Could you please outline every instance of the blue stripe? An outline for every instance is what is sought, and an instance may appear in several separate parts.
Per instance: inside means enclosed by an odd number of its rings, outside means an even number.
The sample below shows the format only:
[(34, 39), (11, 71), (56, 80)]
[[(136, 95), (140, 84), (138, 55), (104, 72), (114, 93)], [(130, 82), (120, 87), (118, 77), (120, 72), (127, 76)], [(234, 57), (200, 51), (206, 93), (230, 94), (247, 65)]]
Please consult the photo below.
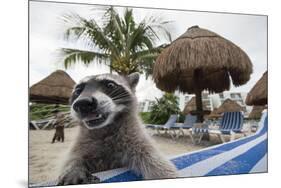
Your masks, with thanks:
[(231, 113), (227, 113), (227, 120), (225, 125), (224, 126), (225, 129), (229, 129), (231, 122), (232, 122), (231, 119), (232, 118)]
[(127, 171), (123, 173), (118, 175), (105, 180), (103, 182), (107, 183), (112, 182), (122, 182), (135, 181), (144, 179), (141, 177), (143, 176), (138, 176), (134, 173), (131, 171)]
[(228, 121), (226, 127), (226, 129), (231, 129), (232, 125), (234, 121), (233, 119), (234, 115), (234, 113), (228, 113)]
[(267, 152), (267, 138), (266, 140), (260, 143), (241, 155), (229, 161), (215, 169), (210, 172), (206, 174), (206, 176), (217, 175), (223, 175), (236, 174), (249, 173), (252, 168), (264, 157)]
[(225, 124), (226, 124), (227, 117), (225, 112), (222, 117), (222, 119), (220, 127), (221, 128), (223, 129)]

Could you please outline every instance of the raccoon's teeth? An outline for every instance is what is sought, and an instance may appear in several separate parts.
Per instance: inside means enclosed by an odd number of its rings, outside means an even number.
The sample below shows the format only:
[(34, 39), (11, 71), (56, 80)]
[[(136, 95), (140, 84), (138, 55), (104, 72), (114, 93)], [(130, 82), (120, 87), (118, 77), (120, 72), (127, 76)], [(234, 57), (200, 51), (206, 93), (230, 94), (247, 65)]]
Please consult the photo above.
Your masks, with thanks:
[(105, 114), (96, 114), (91, 117), (93, 118), (88, 118), (84, 120), (84, 124), (85, 123), (89, 126), (91, 127), (96, 126), (100, 124), (106, 120), (107, 119), (107, 115)]
[(94, 116), (94, 117), (90, 119), (89, 117), (89, 121), (90, 121), (102, 118), (104, 116), (101, 114), (97, 114), (95, 115)]

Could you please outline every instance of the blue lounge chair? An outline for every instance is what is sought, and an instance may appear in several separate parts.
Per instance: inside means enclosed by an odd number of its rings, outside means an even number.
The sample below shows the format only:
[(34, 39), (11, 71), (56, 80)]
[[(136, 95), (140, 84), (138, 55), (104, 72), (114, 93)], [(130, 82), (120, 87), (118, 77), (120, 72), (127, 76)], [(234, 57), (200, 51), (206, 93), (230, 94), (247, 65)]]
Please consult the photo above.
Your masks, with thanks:
[(167, 129), (173, 126), (174, 126), (175, 122), (176, 123), (178, 116), (179, 115), (173, 114), (172, 114), (164, 125), (149, 124), (145, 126), (147, 127), (145, 128), (160, 129)]
[[(170, 135), (173, 139), (175, 134), (176, 135), (176, 133), (174, 129), (172, 129), (172, 127), (176, 128), (176, 125), (175, 125), (178, 118), (178, 115), (174, 114), (172, 114), (164, 125), (160, 125), (150, 124), (146, 125), (146, 128), (150, 128), (158, 132), (157, 133), (157, 134), (161, 134), (161, 130), (162, 132), (163, 130), (164, 134), (167, 134)], [(174, 134), (174, 136), (172, 133), (171, 135), (171, 130)]]
[(164, 134), (168, 134), (172, 136), (173, 138), (173, 135), (171, 134), (169, 134), (169, 132), (172, 128), (173, 126), (174, 128), (176, 121), (177, 123), (178, 115), (174, 114), (172, 116), (171, 114), (167, 122), (163, 125), (155, 125), (155, 128), (154, 129), (158, 132), (156, 133), (161, 134), (161, 131), (164, 131)]
[[(171, 128), (174, 129), (178, 129), (179, 131), (178, 137), (179, 136), (181, 135), (184, 136), (184, 129), (188, 130), (192, 130), (190, 129), (192, 128), (194, 123), (196, 123), (197, 119), (197, 116), (196, 116), (189, 114), (185, 116), (185, 119), (182, 125), (176, 125)], [(192, 135), (190, 131), (188, 131), (188, 133), (192, 140), (193, 142), (193, 138)]]
[(180, 127), (183, 129), (188, 129), (192, 128), (194, 123), (196, 123), (197, 119), (197, 116), (196, 116), (189, 114), (185, 116), (185, 119), (183, 125)]
[(243, 120), (244, 118), (242, 112), (225, 112), (219, 125), (219, 129), (217, 130), (207, 128), (209, 127), (201, 128), (194, 128), (193, 131), (194, 134), (201, 134), (199, 141), (199, 144), (203, 136), (203, 134), (214, 134), (218, 135), (218, 136), (222, 142), (225, 142), (224, 137), (221, 135), (231, 135), (231, 140), (234, 140), (235, 138), (235, 134), (238, 133), (243, 133), (245, 137), (246, 135), (246, 133), (242, 131), (243, 125)]
[[(268, 119), (267, 112), (264, 112), (260, 121), (257, 132), (252, 135), (228, 142), (224, 143), (200, 150), (175, 157), (171, 160), (178, 169), (179, 177), (192, 177), (205, 176), (228, 175), (251, 173), (263, 173), (267, 172), (267, 152), (268, 150), (267, 145)], [(126, 168), (121, 168), (108, 171), (96, 173), (95, 176), (98, 176), (103, 183), (116, 182), (125, 182), (142, 180), (142, 178)], [(54, 180), (45, 183), (29, 185), (30, 187), (47, 186), (55, 186), (58, 181)]]

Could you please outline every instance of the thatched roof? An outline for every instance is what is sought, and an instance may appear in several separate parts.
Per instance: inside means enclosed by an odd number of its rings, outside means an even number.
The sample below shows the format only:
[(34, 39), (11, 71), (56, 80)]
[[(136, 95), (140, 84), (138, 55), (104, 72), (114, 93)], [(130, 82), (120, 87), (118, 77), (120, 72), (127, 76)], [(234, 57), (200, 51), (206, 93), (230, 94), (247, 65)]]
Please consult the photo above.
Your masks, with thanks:
[(268, 72), (266, 71), (260, 79), (251, 90), (248, 94), (246, 100), (246, 104), (249, 105), (265, 105), (267, 104), (268, 92), (267, 94), (268, 86)]
[(183, 92), (191, 93), (195, 93), (195, 90), (199, 88), (207, 90), (211, 92), (221, 92), (230, 88), (230, 81), (229, 74), (232, 81), (235, 86), (239, 86), (245, 84), (249, 79), (252, 72), (252, 64), (246, 53), (239, 47), (234, 44), (230, 41), (209, 30), (203, 29), (197, 26), (193, 26), (186, 31), (186, 32), (164, 49), (157, 59), (153, 69), (153, 78), (158, 88), (165, 91), (170, 92), (174, 91), (178, 89)]
[[(184, 114), (188, 114), (192, 112), (196, 111), (196, 97), (192, 97), (188, 102), (185, 107), (183, 111)], [(206, 112), (210, 112), (210, 111), (207, 107), (207, 106), (204, 102), (203, 100), (203, 110)]]
[(61, 70), (57, 70), (42, 80), (30, 87), (30, 101), (34, 102), (60, 104), (68, 104), (68, 101), (75, 83), (71, 77), (65, 72)]
[(254, 106), (248, 117), (250, 119), (260, 119), (262, 115), (262, 111), (267, 107), (263, 106)]
[(217, 110), (219, 109), (215, 108), (208, 116), (208, 118), (212, 119), (215, 118), (215, 119), (221, 117), (222, 115), (220, 112), (219, 114)]
[(234, 101), (230, 99), (226, 99), (216, 111), (217, 114), (220, 114), (225, 112), (229, 112), (244, 111), (244, 110), (239, 104)]

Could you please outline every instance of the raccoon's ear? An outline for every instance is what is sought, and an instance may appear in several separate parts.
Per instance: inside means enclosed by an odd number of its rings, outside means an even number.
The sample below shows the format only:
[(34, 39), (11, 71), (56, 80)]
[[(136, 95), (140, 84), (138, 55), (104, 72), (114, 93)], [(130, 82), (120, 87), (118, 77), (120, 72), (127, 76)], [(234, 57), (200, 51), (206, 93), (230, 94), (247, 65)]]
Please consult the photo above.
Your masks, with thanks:
[(127, 76), (130, 87), (134, 89), (137, 85), (139, 81), (139, 76), (140, 78), (139, 73), (135, 72), (136, 73), (131, 73), (131, 74)]

